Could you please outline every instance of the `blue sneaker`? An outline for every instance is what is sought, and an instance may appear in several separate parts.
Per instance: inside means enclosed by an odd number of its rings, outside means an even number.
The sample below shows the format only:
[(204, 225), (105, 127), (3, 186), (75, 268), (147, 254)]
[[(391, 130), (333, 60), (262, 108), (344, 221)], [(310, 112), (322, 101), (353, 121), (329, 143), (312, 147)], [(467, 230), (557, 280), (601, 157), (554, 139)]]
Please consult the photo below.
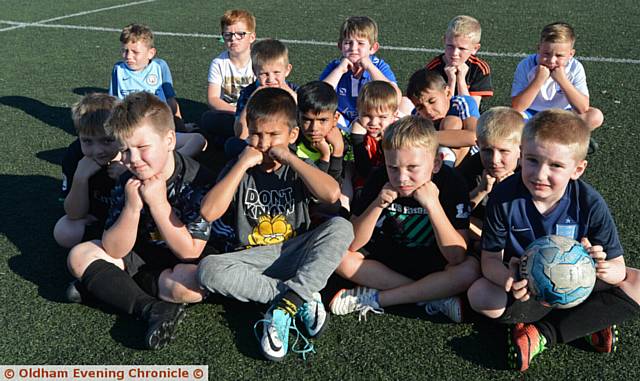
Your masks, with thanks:
[(311, 337), (317, 337), (323, 332), (329, 320), (329, 316), (322, 302), (320, 293), (313, 293), (313, 300), (304, 304), (298, 311), (298, 316), (305, 327), (310, 338)]

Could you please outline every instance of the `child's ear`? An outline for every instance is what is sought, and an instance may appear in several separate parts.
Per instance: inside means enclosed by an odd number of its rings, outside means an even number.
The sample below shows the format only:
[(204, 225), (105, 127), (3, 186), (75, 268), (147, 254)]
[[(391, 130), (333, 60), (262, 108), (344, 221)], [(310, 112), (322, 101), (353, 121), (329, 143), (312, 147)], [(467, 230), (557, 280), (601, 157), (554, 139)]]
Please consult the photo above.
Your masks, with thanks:
[(453, 90), (447, 85), (445, 85), (444, 90), (444, 92), (447, 98), (451, 98), (453, 95)]
[(336, 111), (334, 114), (333, 123), (333, 127), (337, 127), (340, 117), (340, 112)]
[(376, 42), (371, 46), (370, 50), (370, 54), (375, 54), (379, 49), (379, 44), (380, 43)]
[(572, 181), (573, 180), (577, 180), (584, 173), (586, 169), (588, 164), (587, 160), (582, 160), (578, 162), (576, 167), (574, 171), (571, 176)]
[(150, 60), (154, 57), (155, 57), (157, 51), (156, 48), (153, 48), (149, 49), (149, 60)]
[(297, 141), (299, 134), (299, 128), (300, 127), (296, 126), (294, 128), (293, 127), (289, 133), (289, 144), (293, 144)]
[(173, 130), (169, 130), (165, 136), (165, 140), (169, 151), (171, 151), (175, 150), (177, 136), (175, 131)]
[(292, 64), (289, 63), (287, 66), (287, 67), (285, 71), (285, 78), (289, 75), (292, 69)]
[(444, 154), (439, 153), (441, 152), (436, 152), (435, 156), (434, 157), (434, 164), (432, 172), (432, 174), (434, 174), (438, 173), (441, 168), (443, 164), (443, 158)]
[(472, 54), (476, 55), (479, 50), (481, 46), (481, 44), (479, 43), (476, 44), (475, 43), (472, 49), (471, 54)]

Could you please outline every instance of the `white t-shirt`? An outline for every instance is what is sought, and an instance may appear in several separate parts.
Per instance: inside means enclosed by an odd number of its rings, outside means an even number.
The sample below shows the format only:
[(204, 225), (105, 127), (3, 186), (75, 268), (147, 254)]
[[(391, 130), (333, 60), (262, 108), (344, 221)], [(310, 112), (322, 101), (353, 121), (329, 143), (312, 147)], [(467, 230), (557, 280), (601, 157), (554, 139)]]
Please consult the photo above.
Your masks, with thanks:
[[(528, 109), (540, 111), (552, 108), (568, 109), (572, 107), (558, 84), (553, 78), (549, 77), (545, 82), (534, 100)], [(531, 54), (520, 62), (516, 69), (512, 86), (511, 97), (516, 96), (525, 90), (535, 76), (537, 68), (537, 54)], [(576, 58), (571, 58), (565, 68), (567, 77), (573, 86), (582, 94), (589, 96), (586, 79), (586, 75), (582, 65)]]
[(208, 83), (220, 85), (221, 89), (221, 98), (226, 102), (235, 105), (238, 99), (241, 89), (254, 82), (255, 78), (252, 68), (251, 59), (244, 68), (237, 68), (230, 60), (228, 51), (225, 51), (211, 61), (208, 76)]

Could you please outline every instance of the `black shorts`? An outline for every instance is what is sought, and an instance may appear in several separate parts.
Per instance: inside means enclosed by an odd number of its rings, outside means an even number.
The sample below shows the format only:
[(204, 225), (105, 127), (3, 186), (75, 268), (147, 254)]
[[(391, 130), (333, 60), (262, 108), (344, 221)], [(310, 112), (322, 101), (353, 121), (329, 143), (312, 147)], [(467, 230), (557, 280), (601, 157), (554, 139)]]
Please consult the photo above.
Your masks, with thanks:
[(394, 271), (413, 279), (418, 280), (432, 273), (443, 271), (448, 263), (441, 253), (432, 247), (425, 247), (409, 248), (385, 242), (371, 242), (366, 245), (360, 251), (366, 258), (378, 261), (382, 263)]
[(143, 248), (139, 248), (137, 247), (123, 258), (126, 272), (132, 277), (138, 273), (141, 269), (159, 274), (165, 269), (172, 268), (176, 265), (184, 262), (175, 256), (171, 250), (167, 248), (148, 245)]

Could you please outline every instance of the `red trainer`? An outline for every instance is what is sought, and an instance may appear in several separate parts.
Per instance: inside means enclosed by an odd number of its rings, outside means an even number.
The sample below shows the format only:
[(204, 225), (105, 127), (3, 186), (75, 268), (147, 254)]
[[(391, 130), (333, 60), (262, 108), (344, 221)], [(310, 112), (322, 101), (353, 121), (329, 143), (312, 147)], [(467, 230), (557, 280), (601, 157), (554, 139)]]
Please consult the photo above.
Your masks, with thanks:
[(508, 337), (509, 343), (509, 365), (513, 368), (517, 369), (522, 372), (526, 371), (529, 368), (531, 360), (537, 355), (541, 353), (546, 349), (545, 345), (547, 341), (545, 337), (539, 333), (538, 329), (532, 324), (517, 323), (512, 329)]
[(585, 337), (594, 350), (600, 353), (614, 353), (617, 349), (618, 339), (619, 333), (618, 329), (616, 325), (612, 325), (604, 329), (591, 334)]

